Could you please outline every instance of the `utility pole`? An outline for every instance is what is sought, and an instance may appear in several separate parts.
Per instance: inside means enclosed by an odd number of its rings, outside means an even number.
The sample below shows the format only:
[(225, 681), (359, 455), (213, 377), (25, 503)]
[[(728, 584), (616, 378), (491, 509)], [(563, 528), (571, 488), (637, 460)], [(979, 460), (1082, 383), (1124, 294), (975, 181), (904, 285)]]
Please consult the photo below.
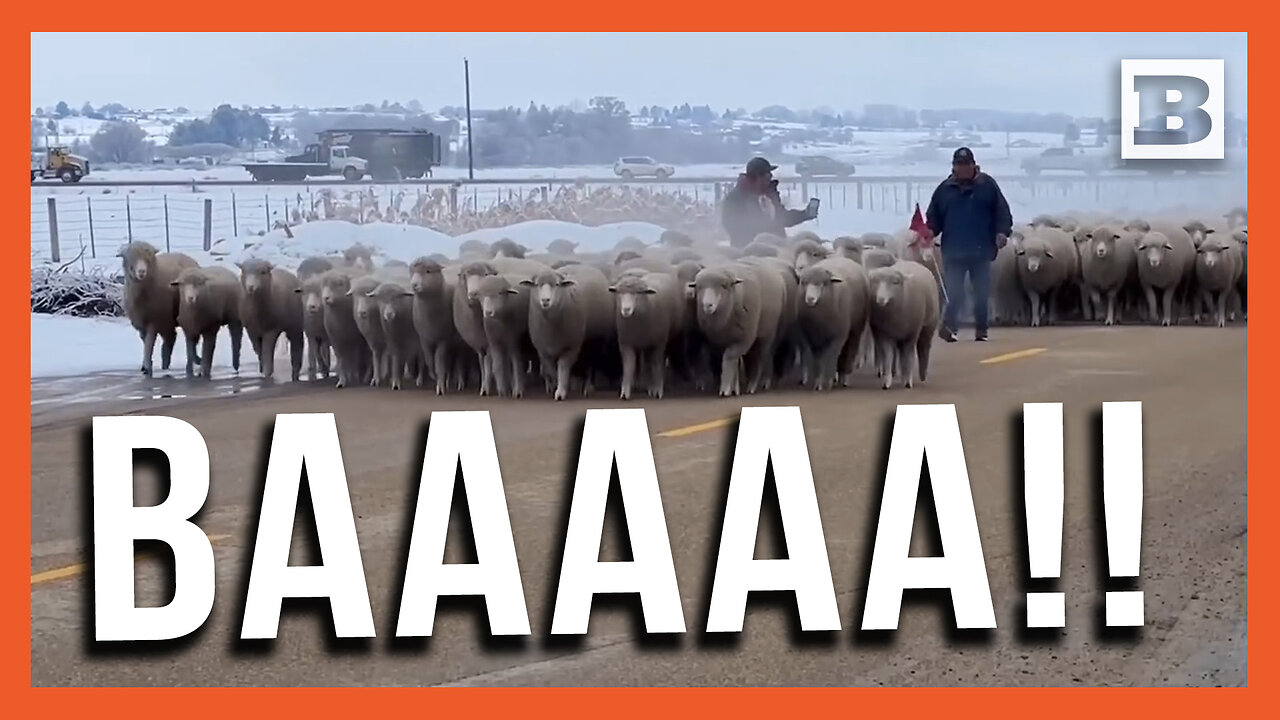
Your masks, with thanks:
[(466, 99), (466, 116), (468, 136), (467, 150), (468, 154), (468, 175), (470, 180), (474, 180), (473, 137), (471, 111), (471, 103), (469, 73), (469, 62), (467, 58), (464, 58), (464, 76)]

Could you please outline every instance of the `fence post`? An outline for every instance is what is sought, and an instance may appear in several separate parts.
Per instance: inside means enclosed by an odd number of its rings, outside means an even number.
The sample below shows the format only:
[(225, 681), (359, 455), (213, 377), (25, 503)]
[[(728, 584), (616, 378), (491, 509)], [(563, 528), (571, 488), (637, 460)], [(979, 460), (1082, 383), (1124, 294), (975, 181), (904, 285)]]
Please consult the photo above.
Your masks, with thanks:
[(271, 231), (270, 213), (269, 194), (264, 194), (264, 198), (265, 228), (267, 232)]
[(50, 250), (52, 262), (60, 262), (60, 248), (57, 219), (56, 201), (54, 197), (47, 198), (48, 217), (48, 221), (50, 237)]
[(207, 253), (211, 248), (212, 222), (212, 198), (205, 198), (203, 202), (203, 250)]
[(170, 252), (170, 231), (169, 212), (167, 200), (167, 193), (161, 197), (163, 197), (164, 222), (165, 226), (165, 246), (166, 252)]
[(856, 190), (856, 206), (858, 210), (864, 210), (864, 201), (863, 182), (857, 182), (855, 186)]
[(234, 191), (231, 194), (231, 199), (233, 222), (233, 237), (238, 237), (238, 224), (237, 203)]
[(86, 197), (87, 210), (88, 216), (88, 223), (91, 247), (91, 257), (96, 258), (96, 249), (95, 234), (93, 218), (91, 197)]
[(132, 229), (131, 206), (130, 200), (128, 195), (126, 195), (126, 210), (127, 232), (128, 243), (133, 241)]
[(449, 194), (450, 208), (452, 217), (456, 218), (458, 214), (458, 189), (459, 185), (455, 183), (450, 186)]

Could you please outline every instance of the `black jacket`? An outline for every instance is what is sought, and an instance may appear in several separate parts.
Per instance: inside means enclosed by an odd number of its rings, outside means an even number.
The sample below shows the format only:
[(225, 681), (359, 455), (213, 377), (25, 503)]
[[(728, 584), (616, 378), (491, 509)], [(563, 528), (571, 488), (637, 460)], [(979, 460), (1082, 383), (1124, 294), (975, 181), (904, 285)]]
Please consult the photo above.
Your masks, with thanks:
[(944, 257), (994, 259), (997, 253), (996, 234), (1008, 236), (1012, 230), (1012, 219), (1009, 205), (996, 181), (988, 175), (979, 171), (971, 183), (963, 183), (950, 175), (934, 191), (926, 213), (928, 226), (935, 236), (941, 235), (941, 249)]
[(737, 185), (722, 198), (721, 215), (722, 224), (730, 238), (731, 246), (744, 247), (760, 233), (770, 233), (785, 237), (787, 228), (800, 224), (810, 219), (806, 210), (788, 210), (782, 204), (775, 180), (768, 191), (763, 193), (748, 187), (745, 176), (740, 176)]

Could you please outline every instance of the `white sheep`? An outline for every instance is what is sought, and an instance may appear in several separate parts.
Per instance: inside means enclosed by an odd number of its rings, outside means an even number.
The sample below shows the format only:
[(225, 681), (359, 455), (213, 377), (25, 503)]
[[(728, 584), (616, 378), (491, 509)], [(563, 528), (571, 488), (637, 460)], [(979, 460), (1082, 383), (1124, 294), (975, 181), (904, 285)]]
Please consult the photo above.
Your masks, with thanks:
[(125, 277), (123, 300), (125, 315), (138, 333), (143, 345), (141, 372), (148, 377), (152, 377), (154, 348), (157, 337), (161, 339), (161, 361), (163, 370), (169, 369), (177, 334), (178, 290), (171, 284), (184, 269), (198, 267), (194, 259), (182, 253), (160, 253), (154, 246), (142, 241), (134, 241), (124, 246), (116, 255), (121, 258)]
[(1120, 294), (1137, 278), (1137, 260), (1134, 234), (1110, 225), (1101, 225), (1094, 227), (1077, 229), (1077, 233), (1083, 230), (1084, 244), (1078, 244), (1082, 267), (1081, 271), (1082, 279), (1089, 293), (1089, 300), (1095, 316), (1102, 313), (1103, 301), (1105, 296), (1105, 325), (1112, 326), (1117, 320), (1117, 304)]
[(804, 268), (798, 277), (801, 296), (797, 314), (798, 325), (807, 349), (805, 356), (809, 364), (805, 369), (805, 376), (817, 391), (830, 389), (839, 375), (848, 385), (853, 367), (854, 355), (859, 348), (868, 315), (868, 282), (864, 269), (854, 261), (843, 257), (830, 257)]
[(394, 282), (382, 282), (366, 295), (376, 303), (390, 374), (390, 389), (400, 391), (404, 372), (408, 370), (416, 374), (417, 384), (421, 385), (423, 377), (421, 370), (422, 347), (414, 325), (413, 306), (414, 293), (401, 284)]
[(201, 344), (200, 376), (206, 379), (211, 378), (216, 338), (221, 327), (227, 327), (231, 343), (233, 371), (238, 373), (243, 330), (239, 315), (239, 283), (235, 274), (222, 266), (185, 268), (170, 284), (178, 289), (179, 301), (177, 320), (186, 340), (186, 373), (189, 378), (194, 374), (194, 367), (198, 340)]
[(331, 345), (324, 323), (325, 305), (323, 300), (324, 272), (300, 281), (302, 285), (296, 290), (302, 297), (303, 331), (306, 344), (308, 376), (309, 380), (314, 380), (318, 373), (327, 380), (330, 375), (330, 365)]
[[(436, 260), (425, 257), (414, 259), (410, 266), (411, 275), (409, 287), (414, 296), (412, 313), (413, 323), (421, 344), (422, 360), (429, 374), (435, 381), (437, 395), (443, 395), (447, 389), (454, 357), (462, 350), (462, 342), (453, 321), (454, 296), (457, 289), (457, 272), (449, 272)], [(460, 372), (455, 382), (460, 386), (463, 379)]]
[(464, 342), (475, 354), (480, 372), (479, 394), (484, 397), (492, 391), (493, 371), (483, 320), (479, 296), (479, 286), (484, 277), (497, 274), (497, 270), (488, 262), (480, 261), (472, 261), (458, 267), (458, 279), (453, 297), (452, 315), (455, 328)]
[(754, 393), (764, 369), (765, 361), (771, 351), (784, 292), (780, 275), (743, 263), (735, 263), (701, 269), (692, 284), (696, 294), (698, 326), (711, 345), (721, 350), (720, 397), (739, 395), (742, 391), (738, 365), (743, 364), (748, 377), (747, 392)]
[[(600, 349), (614, 345), (614, 328), (608, 291), (609, 283), (603, 272), (589, 265), (573, 264), (554, 270), (547, 270), (518, 283), (529, 289), (531, 297), (528, 307), (528, 330), (531, 341), (539, 356), (544, 379), (551, 385), (554, 378), (553, 396), (557, 401), (567, 399), (572, 370), (585, 348), (587, 361), (598, 360)], [(591, 391), (590, 361), (583, 382), (584, 395)]]
[(927, 378), (932, 341), (940, 320), (940, 300), (935, 279), (930, 271), (918, 263), (903, 260), (886, 267), (876, 268), (868, 273), (871, 300), (870, 325), (877, 344), (877, 357), (883, 389), (888, 390), (893, 386), (895, 364), (906, 388), (913, 388), (916, 375), (924, 383)]
[[(1194, 273), (1195, 249), (1186, 231), (1168, 234), (1154, 230), (1143, 233), (1136, 244), (1138, 277), (1147, 301), (1148, 317), (1166, 327), (1176, 323), (1177, 317), (1174, 307), (1175, 292), (1184, 284), (1189, 267)], [(1157, 304), (1157, 291), (1163, 293), (1162, 309)]]
[(325, 334), (336, 358), (337, 388), (350, 387), (369, 382), (372, 371), (372, 358), (370, 349), (356, 321), (351, 290), (352, 280), (360, 276), (357, 270), (343, 267), (331, 270), (321, 276), (321, 300), (324, 306), (322, 318)]
[(348, 293), (352, 300), (352, 308), (356, 325), (365, 341), (370, 352), (371, 368), (367, 382), (371, 387), (377, 387), (390, 377), (391, 371), (387, 346), (387, 339), (382, 327), (380, 311), (377, 299), (370, 294), (384, 281), (375, 275), (362, 275), (352, 279)]
[(244, 328), (259, 359), (259, 369), (264, 378), (271, 379), (274, 374), (274, 354), (278, 339), (283, 333), (290, 346), (291, 379), (296, 382), (300, 379), (304, 348), (301, 294), (296, 292), (300, 285), (294, 274), (263, 259), (249, 259), (237, 264), (241, 271), (241, 291), (239, 311)]
[(686, 303), (678, 277), (667, 273), (647, 273), (623, 275), (609, 290), (614, 296), (616, 336), (622, 362), (621, 399), (630, 400), (637, 375), (637, 366), (647, 368), (646, 377), (647, 390), (650, 396), (659, 399), (664, 396), (666, 360), (670, 343), (683, 329)]
[(1047, 306), (1049, 324), (1056, 322), (1058, 305), (1057, 293), (1069, 284), (1078, 271), (1079, 258), (1074, 240), (1070, 235), (1056, 228), (1040, 227), (1024, 231), (1015, 229), (1012, 233), (1015, 239), (1019, 280), (1031, 306), (1031, 327), (1041, 326), (1042, 306)]
[(509, 394), (516, 399), (523, 397), (527, 362), (524, 349), (528, 342), (529, 296), (528, 288), (519, 284), (522, 277), (494, 274), (480, 278), (477, 291), (492, 373), (500, 397)]
[(1228, 300), (1236, 288), (1243, 270), (1243, 258), (1239, 247), (1232, 237), (1231, 233), (1210, 231), (1198, 247), (1195, 262), (1197, 285), (1205, 307), (1213, 312), (1218, 327), (1224, 327), (1226, 322)]

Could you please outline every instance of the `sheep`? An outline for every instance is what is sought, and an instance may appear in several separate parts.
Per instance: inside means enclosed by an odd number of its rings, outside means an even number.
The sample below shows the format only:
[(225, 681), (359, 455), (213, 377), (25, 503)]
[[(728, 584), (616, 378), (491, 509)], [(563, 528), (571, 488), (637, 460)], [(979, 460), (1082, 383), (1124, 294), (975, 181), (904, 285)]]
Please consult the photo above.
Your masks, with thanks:
[(310, 278), (319, 276), (335, 267), (333, 259), (327, 257), (317, 256), (312, 256), (301, 261), (297, 268), (296, 275), (300, 283), (306, 283)]
[(857, 262), (861, 262), (863, 249), (857, 237), (844, 235), (837, 237), (832, 241), (833, 251), (834, 254), (851, 259)]
[(1016, 251), (1019, 281), (1031, 305), (1031, 327), (1041, 326), (1042, 306), (1047, 304), (1049, 324), (1056, 322), (1058, 309), (1057, 292), (1070, 281), (1076, 271), (1078, 258), (1073, 238), (1054, 228), (1039, 228), (1028, 234), (1014, 230), (1018, 245)]
[(702, 254), (691, 248), (677, 248), (668, 255), (667, 259), (673, 266), (678, 265), (684, 262), (692, 261), (696, 262), (702, 259)]
[(806, 267), (825, 259), (831, 255), (831, 251), (827, 250), (821, 243), (806, 238), (797, 242), (792, 246), (793, 266), (797, 272), (803, 271)]
[(1009, 242), (999, 250), (991, 268), (992, 288), (989, 313), (991, 321), (995, 323), (1018, 325), (1029, 321), (1027, 297), (1019, 279), (1017, 251), (1021, 241), (1011, 237)]
[(641, 270), (649, 272), (659, 272), (674, 273), (674, 267), (669, 261), (659, 258), (640, 256), (632, 257), (629, 252), (624, 251), (617, 258), (612, 272), (608, 273), (612, 279), (616, 279), (623, 273), (629, 270)]
[(493, 242), (489, 249), (491, 256), (495, 258), (500, 257), (523, 259), (528, 251), (528, 248), (508, 238), (503, 238)]
[[(1189, 264), (1194, 269), (1195, 249), (1187, 233), (1168, 235), (1159, 231), (1151, 230), (1143, 233), (1137, 243), (1137, 274), (1147, 301), (1148, 317), (1164, 326), (1169, 326), (1175, 323), (1174, 299), (1175, 293), (1183, 284)], [(1163, 313), (1157, 304), (1157, 289), (1163, 293)]]
[(454, 351), (460, 349), (461, 339), (454, 325), (453, 313), (457, 274), (447, 274), (441, 264), (428, 257), (419, 257), (410, 265), (411, 277), (409, 287), (413, 296), (412, 311), (413, 324), (421, 345), (421, 358), (428, 372), (434, 378), (436, 395), (445, 394), (450, 373), (450, 365)]
[(673, 347), (667, 352), (673, 359), (673, 370), (683, 381), (692, 383), (699, 392), (706, 389), (707, 379), (712, 376), (710, 355), (708, 342), (697, 323), (697, 307), (696, 294), (692, 285), (698, 273), (705, 267), (704, 263), (693, 261), (681, 262), (676, 268), (677, 289), (681, 290), (684, 299), (681, 314), (681, 327), (672, 342)]
[(776, 382), (783, 384), (792, 370), (803, 372), (801, 360), (805, 345), (796, 324), (796, 319), (800, 293), (797, 274), (792, 262), (773, 257), (745, 257), (740, 262), (771, 271), (779, 280), (775, 284), (771, 278), (765, 279), (783, 291), (771, 351), (766, 354), (764, 385), (766, 390)]
[(659, 236), (659, 244), (663, 246), (674, 248), (688, 248), (693, 246), (694, 242), (693, 238), (685, 233), (674, 230), (666, 230)]
[(523, 397), (526, 365), (524, 353), (524, 346), (528, 335), (529, 317), (529, 295), (528, 288), (519, 284), (519, 279), (500, 274), (481, 277), (476, 287), (481, 309), (482, 322), (491, 364), (491, 373), (496, 381), (498, 395), (507, 395), (509, 387), (511, 396), (516, 399)]
[(870, 270), (882, 267), (887, 267), (896, 263), (898, 258), (889, 251), (881, 248), (868, 248), (862, 254), (861, 259), (861, 263), (866, 270)]
[(490, 246), (482, 241), (474, 239), (470, 239), (462, 242), (459, 246), (459, 257), (464, 259), (473, 258), (491, 259), (490, 254)]
[(1238, 245), (1241, 257), (1241, 268), (1240, 279), (1237, 285), (1237, 290), (1240, 300), (1240, 307), (1242, 314), (1247, 318), (1247, 227), (1232, 229), (1232, 237)]
[(211, 378), (213, 359), (217, 336), (221, 327), (227, 327), (231, 341), (233, 370), (238, 374), (243, 330), (239, 317), (239, 283), (234, 273), (222, 266), (213, 266), (204, 268), (194, 267), (184, 269), (170, 284), (178, 289), (179, 297), (177, 320), (186, 340), (186, 376), (191, 377), (194, 373), (197, 339), (201, 342), (200, 376), (206, 379)]
[(367, 272), (373, 272), (375, 267), (372, 257), (371, 250), (360, 243), (356, 243), (345, 250), (343, 254), (343, 262), (346, 267), (358, 269)]
[(777, 257), (779, 254), (779, 248), (774, 245), (765, 243), (757, 240), (743, 247), (743, 256), (748, 257)]
[(614, 318), (617, 341), (622, 360), (622, 374), (620, 398), (627, 401), (631, 398), (637, 372), (637, 364), (647, 368), (647, 390), (651, 398), (662, 399), (665, 388), (665, 365), (671, 341), (682, 333), (686, 303), (678, 277), (667, 273), (650, 273), (624, 276), (607, 289), (615, 296), (616, 314)]
[(1089, 293), (1091, 305), (1097, 306), (1096, 313), (1101, 314), (1102, 296), (1106, 296), (1105, 326), (1112, 326), (1116, 321), (1116, 306), (1119, 295), (1137, 276), (1137, 259), (1133, 233), (1121, 230), (1109, 225), (1102, 225), (1085, 231), (1086, 243), (1081, 247), (1082, 279)]
[(384, 281), (380, 278), (371, 274), (352, 279), (348, 293), (352, 300), (352, 308), (356, 325), (370, 352), (371, 370), (366, 381), (371, 387), (379, 387), (391, 374), (387, 344), (387, 338), (382, 326), (380, 310), (376, 297), (372, 294)]
[[(773, 233), (758, 233), (747, 247), (754, 245), (763, 245), (772, 247), (775, 249), (780, 249), (787, 246), (789, 242), (787, 238)], [(809, 237), (812, 233), (803, 236), (797, 234), (798, 239), (817, 239), (816, 236)]]
[(555, 239), (550, 242), (547, 247), (547, 252), (551, 254), (565, 257), (569, 257), (574, 255), (579, 244), (565, 239)]
[(380, 272), (384, 274), (390, 274), (403, 275), (409, 271), (409, 264), (399, 259), (389, 259), (380, 267)]
[(797, 323), (807, 348), (805, 374), (817, 391), (829, 389), (839, 375), (847, 385), (851, 376), (854, 354), (858, 350), (867, 319), (868, 289), (866, 273), (859, 264), (845, 257), (831, 257), (808, 266), (801, 271), (799, 279), (802, 297), (797, 314)]
[(123, 298), (125, 314), (143, 342), (143, 353), (141, 372), (148, 377), (152, 377), (154, 348), (157, 337), (161, 338), (161, 361), (163, 370), (169, 370), (177, 333), (178, 289), (171, 284), (184, 269), (197, 267), (196, 261), (183, 253), (159, 253), (155, 247), (143, 241), (135, 241), (124, 245), (116, 255), (122, 259), (125, 280)]
[(325, 333), (337, 361), (337, 389), (367, 382), (366, 376), (372, 369), (371, 351), (357, 323), (351, 294), (352, 280), (360, 276), (355, 271), (347, 268), (336, 268), (321, 276), (321, 300), (324, 306), (322, 321)]
[[(382, 282), (365, 295), (375, 302), (380, 322), (389, 364), (391, 390), (400, 390), (403, 374), (406, 368), (417, 370), (422, 358), (422, 348), (414, 323), (414, 293), (401, 284), (393, 282)], [(417, 372), (420, 383), (421, 373)]]
[(923, 384), (927, 379), (931, 345), (940, 320), (940, 300), (932, 273), (920, 264), (905, 260), (888, 267), (875, 268), (868, 273), (869, 293), (871, 297), (870, 324), (877, 347), (877, 357), (883, 389), (888, 390), (893, 386), (895, 364), (906, 388), (913, 388), (916, 374)]
[[(519, 284), (529, 289), (532, 298), (528, 305), (528, 330), (531, 341), (539, 356), (544, 376), (550, 381), (550, 373), (554, 372), (554, 400), (565, 400), (568, 395), (571, 371), (585, 350), (597, 357), (601, 349), (613, 343), (613, 326), (608, 281), (604, 273), (591, 266), (578, 264), (540, 273), (532, 278), (521, 280)], [(583, 386), (584, 396), (591, 391), (591, 363), (587, 365)]]
[(862, 235), (858, 240), (859, 246), (864, 249), (873, 247), (878, 248), (890, 248), (894, 242), (894, 236), (890, 234), (881, 232), (870, 232)]
[(271, 262), (260, 259), (249, 259), (237, 264), (241, 271), (240, 317), (259, 360), (259, 369), (264, 378), (272, 379), (274, 375), (274, 353), (278, 339), (283, 334), (289, 343), (291, 380), (297, 382), (300, 378), (303, 353), (303, 321), (301, 295), (295, 291), (301, 286), (296, 276), (287, 270), (275, 267)]
[(742, 389), (739, 374), (739, 363), (744, 364), (747, 377), (747, 393), (755, 393), (774, 339), (784, 291), (780, 275), (745, 263), (735, 262), (701, 270), (692, 284), (697, 296), (697, 324), (709, 343), (722, 351), (719, 396), (740, 395)]
[(325, 327), (324, 319), (323, 282), (324, 274), (308, 277), (296, 290), (302, 297), (303, 321), (303, 331), (307, 349), (308, 379), (314, 380), (318, 372), (327, 380), (330, 373), (330, 343)]
[(634, 252), (638, 255), (643, 253), (646, 247), (645, 243), (637, 238), (628, 236), (616, 243), (613, 249), (615, 255), (622, 252), (629, 251)]
[(1217, 327), (1225, 327), (1228, 298), (1235, 289), (1241, 276), (1243, 260), (1238, 246), (1230, 233), (1220, 233), (1210, 231), (1196, 251), (1195, 268), (1197, 282), (1205, 307), (1215, 312)]
[(479, 298), (479, 289), (481, 281), (487, 276), (496, 275), (498, 271), (488, 262), (470, 262), (459, 267), (456, 288), (453, 296), (452, 311), (454, 326), (463, 341), (476, 355), (480, 370), (480, 383), (479, 394), (484, 397), (492, 391), (492, 368)]

